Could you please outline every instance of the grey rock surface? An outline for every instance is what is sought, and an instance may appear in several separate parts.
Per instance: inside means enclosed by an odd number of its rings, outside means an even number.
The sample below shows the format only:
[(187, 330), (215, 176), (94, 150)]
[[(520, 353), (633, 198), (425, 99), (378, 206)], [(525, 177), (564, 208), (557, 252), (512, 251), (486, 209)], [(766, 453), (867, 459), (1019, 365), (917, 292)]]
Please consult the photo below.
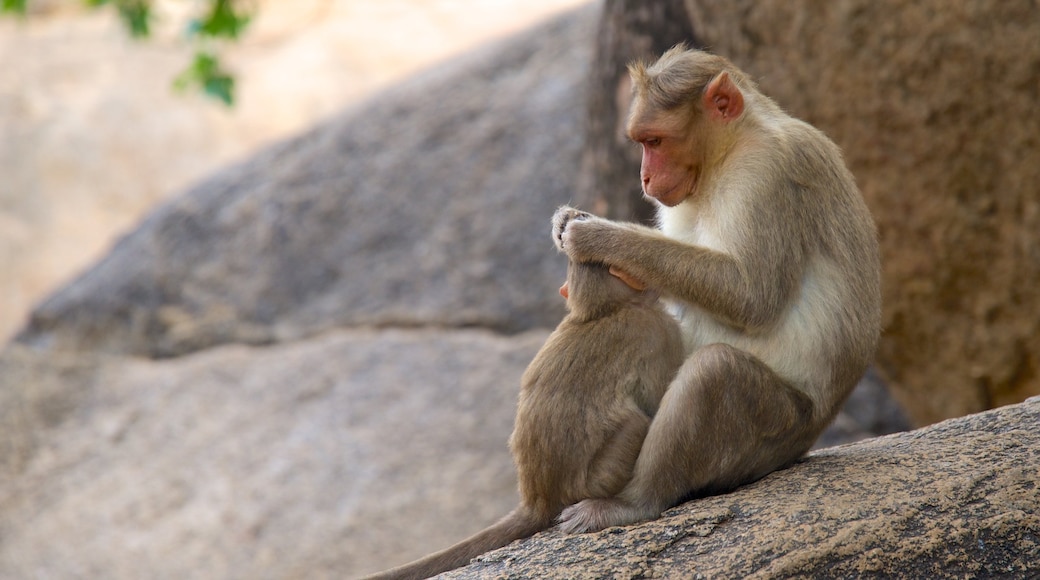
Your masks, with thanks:
[(157, 361), (104, 357), (61, 365), (25, 348), (7, 349), (0, 364), (0, 578), (338, 578), (378, 568), (388, 560), (421, 556), (506, 513), (516, 502), (515, 475), (505, 441), (511, 431), (520, 374), (548, 334), (539, 330), (508, 336), (475, 330), (342, 330), (290, 344), (262, 347), (231, 345), (176, 359)]

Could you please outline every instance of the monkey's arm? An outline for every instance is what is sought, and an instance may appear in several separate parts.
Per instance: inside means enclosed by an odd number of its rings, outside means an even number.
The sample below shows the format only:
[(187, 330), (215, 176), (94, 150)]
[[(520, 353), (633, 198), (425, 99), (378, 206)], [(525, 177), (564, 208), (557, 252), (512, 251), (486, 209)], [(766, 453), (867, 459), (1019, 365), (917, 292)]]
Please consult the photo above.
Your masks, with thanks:
[[(633, 277), (676, 298), (702, 307), (734, 326), (750, 331), (767, 328), (781, 316), (798, 286), (801, 271), (800, 254), (782, 239), (771, 236), (769, 242), (753, 239), (732, 253), (725, 253), (671, 239), (656, 230), (635, 224), (614, 222), (580, 213), (570, 208), (561, 208), (554, 219), (555, 235), (563, 250), (574, 260), (603, 262), (621, 269)], [(571, 212), (569, 218), (560, 216)]]

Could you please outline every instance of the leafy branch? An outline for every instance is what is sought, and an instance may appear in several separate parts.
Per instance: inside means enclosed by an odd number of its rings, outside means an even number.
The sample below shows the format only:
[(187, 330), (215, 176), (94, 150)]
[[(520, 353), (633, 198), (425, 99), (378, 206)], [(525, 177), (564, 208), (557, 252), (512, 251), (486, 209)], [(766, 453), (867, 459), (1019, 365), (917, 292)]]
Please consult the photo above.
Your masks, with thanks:
[(5, 12), (13, 12), (21, 14), (24, 14), (26, 10), (26, 0), (0, 0), (0, 11)]
[[(237, 41), (251, 22), (252, 16), (234, 0), (206, 0), (203, 9), (186, 24), (186, 36), (194, 45), (194, 56), (189, 66), (177, 75), (173, 82), (174, 88), (181, 91), (193, 88), (229, 106), (234, 105), (235, 89), (235, 77), (225, 69), (220, 60), (219, 47), (222, 42)], [(114, 9), (130, 36), (136, 39), (145, 39), (150, 36), (154, 17), (152, 0), (83, 0), (86, 5), (92, 8), (110, 7)], [(0, 0), (0, 12), (26, 15), (27, 0)]]

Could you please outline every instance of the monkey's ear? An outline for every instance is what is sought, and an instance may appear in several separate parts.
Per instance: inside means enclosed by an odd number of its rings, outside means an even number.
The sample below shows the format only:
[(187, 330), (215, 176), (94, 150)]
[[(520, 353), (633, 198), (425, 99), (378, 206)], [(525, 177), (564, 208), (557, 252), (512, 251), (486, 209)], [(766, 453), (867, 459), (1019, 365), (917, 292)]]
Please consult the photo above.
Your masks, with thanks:
[(739, 117), (744, 109), (744, 96), (725, 70), (716, 76), (706, 87), (703, 98), (703, 104), (709, 117), (725, 123), (732, 121)]

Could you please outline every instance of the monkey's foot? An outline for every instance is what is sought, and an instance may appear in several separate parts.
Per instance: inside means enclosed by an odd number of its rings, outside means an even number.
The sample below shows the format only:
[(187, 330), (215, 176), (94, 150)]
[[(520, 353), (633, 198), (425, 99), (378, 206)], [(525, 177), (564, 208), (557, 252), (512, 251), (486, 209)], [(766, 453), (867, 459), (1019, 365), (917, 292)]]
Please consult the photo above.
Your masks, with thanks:
[(607, 499), (586, 499), (565, 509), (558, 519), (561, 530), (568, 534), (592, 532), (599, 531), (612, 526), (626, 525), (656, 518), (660, 514), (640, 509), (622, 500), (614, 498)]
[(567, 206), (561, 206), (554, 214), (552, 220), (552, 234), (553, 240), (559, 250), (563, 252), (564, 246), (564, 241), (563, 237), (568, 224), (572, 221), (584, 220), (593, 216), (586, 212)]

